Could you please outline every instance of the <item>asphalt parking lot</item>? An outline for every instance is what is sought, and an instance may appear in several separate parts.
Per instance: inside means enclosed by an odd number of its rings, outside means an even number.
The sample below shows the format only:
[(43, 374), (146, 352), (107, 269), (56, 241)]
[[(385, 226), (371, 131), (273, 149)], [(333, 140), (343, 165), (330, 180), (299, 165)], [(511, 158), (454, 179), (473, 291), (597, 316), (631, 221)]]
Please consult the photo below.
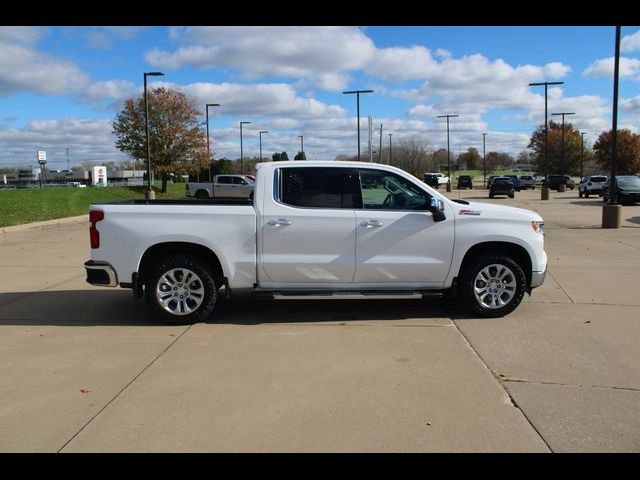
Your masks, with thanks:
[(38, 227), (6, 228), (0, 237), (0, 452), (47, 452), (335, 452), (639, 452), (640, 445), (640, 205), (623, 207), (623, 228), (614, 230), (601, 230), (601, 200), (578, 198), (577, 191), (551, 192), (551, 201), (541, 201), (539, 190), (516, 193), (516, 199), (488, 199), (486, 190), (454, 190), (449, 196), (519, 206), (539, 211), (545, 220), (549, 273), (545, 283), (512, 314), (502, 319), (467, 319), (454, 304), (442, 301), (380, 301), (272, 302), (240, 300), (221, 303), (212, 321), (187, 327), (165, 326), (154, 319), (143, 303), (134, 301), (129, 290), (90, 287), (84, 281), (83, 262), (89, 258), (88, 222), (76, 219)]

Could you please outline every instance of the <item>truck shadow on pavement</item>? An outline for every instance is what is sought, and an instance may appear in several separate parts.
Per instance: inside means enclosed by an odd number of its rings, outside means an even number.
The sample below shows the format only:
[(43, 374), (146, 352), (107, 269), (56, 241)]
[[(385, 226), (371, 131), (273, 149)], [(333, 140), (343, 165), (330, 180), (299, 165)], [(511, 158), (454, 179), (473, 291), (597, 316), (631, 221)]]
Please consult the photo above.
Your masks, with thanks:
[[(69, 290), (63, 291), (20, 292), (0, 293), (0, 325), (63, 326), (167, 326), (162, 320), (155, 318), (143, 299), (135, 302), (129, 290)], [(369, 300), (323, 300), (269, 301), (241, 297), (233, 300), (220, 300), (213, 314), (205, 323), (244, 325), (287, 323), (310, 323), (384, 320), (388, 321), (414, 319), (418, 320), (433, 319), (449, 320), (442, 300)]]

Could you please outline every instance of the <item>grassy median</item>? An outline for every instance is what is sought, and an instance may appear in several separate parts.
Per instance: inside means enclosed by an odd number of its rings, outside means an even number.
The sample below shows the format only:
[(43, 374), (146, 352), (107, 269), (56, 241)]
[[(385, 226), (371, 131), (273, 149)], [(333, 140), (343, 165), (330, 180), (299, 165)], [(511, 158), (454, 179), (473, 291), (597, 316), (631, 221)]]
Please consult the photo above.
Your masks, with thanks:
[[(79, 188), (65, 187), (51, 188), (7, 189), (0, 189), (0, 227), (74, 216), (88, 214), (90, 205), (94, 202), (143, 198), (145, 187), (113, 187)], [(156, 193), (156, 199), (165, 199), (184, 198), (185, 183), (168, 184), (166, 194)]]

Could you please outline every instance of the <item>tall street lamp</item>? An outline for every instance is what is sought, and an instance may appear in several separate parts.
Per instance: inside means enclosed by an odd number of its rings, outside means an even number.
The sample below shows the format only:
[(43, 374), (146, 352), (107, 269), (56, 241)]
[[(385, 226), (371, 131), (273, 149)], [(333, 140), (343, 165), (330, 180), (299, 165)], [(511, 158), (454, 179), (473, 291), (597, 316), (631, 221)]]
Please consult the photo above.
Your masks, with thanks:
[(269, 133), (268, 131), (261, 131), (259, 132), (260, 152), (260, 160), (262, 163), (262, 134)]
[(373, 90), (357, 90), (353, 91), (344, 91), (343, 94), (356, 94), (357, 98), (357, 126), (358, 156), (358, 161), (360, 161), (360, 110), (359, 101), (361, 93), (373, 93)]
[(617, 128), (618, 106), (619, 74), (620, 44), (621, 27), (616, 25), (615, 40), (614, 75), (612, 134), (611, 169), (608, 190), (609, 188), (609, 203), (603, 204), (602, 221), (602, 228), (620, 228), (621, 224), (621, 207), (618, 203), (616, 172), (617, 154)]
[(220, 104), (215, 103), (206, 104), (206, 120), (207, 142), (207, 150), (209, 166), (208, 167), (208, 180), (210, 183), (212, 179), (211, 170), (211, 163), (210, 146), (209, 123), (209, 107), (220, 106)]
[(561, 149), (561, 157), (560, 168), (561, 172), (564, 172), (565, 166), (564, 158), (565, 148), (564, 134), (565, 116), (568, 115), (573, 115), (576, 113), (574, 112), (561, 112), (559, 113), (552, 113), (552, 116), (561, 115), (562, 117)]
[(485, 185), (486, 187), (486, 137), (487, 133), (483, 133), (483, 174), (484, 178), (483, 189)]
[(298, 137), (300, 138), (301, 144), (301, 151), (304, 156), (303, 136), (304, 135), (299, 135)]
[(446, 118), (447, 128), (447, 147), (448, 159), (447, 163), (448, 169), (448, 180), (446, 189), (449, 193), (451, 190), (451, 184), (450, 161), (450, 151), (449, 122), (449, 118), (460, 117), (456, 114), (448, 114), (444, 115), (438, 116), (438, 118)]
[(241, 161), (241, 169), (240, 173), (242, 174), (244, 173), (243, 158), (243, 125), (245, 124), (249, 124), (252, 122), (246, 121), (241, 121), (240, 124), (240, 133), (241, 153), (240, 159)]
[(584, 147), (584, 136), (587, 132), (581, 132), (581, 147), (580, 166), (580, 177), (581, 181), (583, 177), (583, 167)]
[(545, 182), (541, 189), (541, 200), (549, 200), (549, 190), (546, 185), (548, 174), (547, 152), (548, 148), (548, 132), (547, 95), (547, 91), (548, 85), (559, 85), (565, 82), (539, 82), (537, 83), (530, 83), (529, 86), (540, 86), (544, 85), (545, 89), (545, 133), (544, 156), (543, 158), (544, 162)]
[(389, 157), (388, 164), (391, 165), (392, 165), (392, 133), (390, 133), (389, 135), (388, 133), (389, 139)]
[(146, 145), (147, 155), (147, 181), (148, 188), (145, 194), (145, 199), (151, 200), (155, 199), (155, 193), (152, 189), (151, 184), (151, 166), (150, 147), (150, 143), (148, 121), (149, 114), (148, 112), (147, 89), (147, 76), (164, 76), (163, 72), (144, 72), (144, 96), (145, 118)]

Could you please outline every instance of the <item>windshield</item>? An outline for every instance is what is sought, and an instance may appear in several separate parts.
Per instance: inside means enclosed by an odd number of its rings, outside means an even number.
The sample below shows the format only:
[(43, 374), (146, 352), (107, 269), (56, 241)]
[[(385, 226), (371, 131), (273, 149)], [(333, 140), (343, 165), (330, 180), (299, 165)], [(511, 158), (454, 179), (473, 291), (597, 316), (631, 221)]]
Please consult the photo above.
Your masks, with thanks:
[(619, 187), (625, 189), (640, 189), (640, 177), (628, 176), (630, 177), (617, 177), (616, 179)]

